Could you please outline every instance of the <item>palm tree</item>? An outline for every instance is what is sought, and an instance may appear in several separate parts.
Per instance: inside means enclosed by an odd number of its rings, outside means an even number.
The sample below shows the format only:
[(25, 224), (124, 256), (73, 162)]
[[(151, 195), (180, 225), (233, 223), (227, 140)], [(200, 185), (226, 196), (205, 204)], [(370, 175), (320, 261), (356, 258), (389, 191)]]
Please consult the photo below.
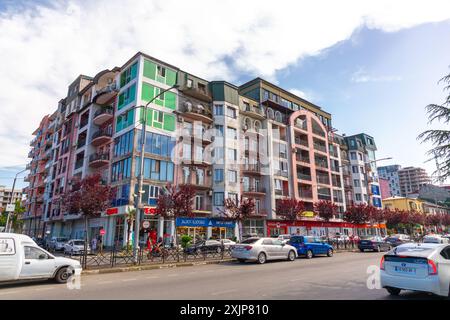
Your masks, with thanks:
[(128, 227), (127, 238), (127, 247), (126, 245), (127, 250), (132, 247), (132, 231), (134, 230), (134, 226), (136, 214), (136, 209), (133, 209), (129, 208), (127, 214), (127, 223)]
[[(416, 138), (422, 141), (422, 143), (431, 141), (433, 148), (426, 153), (430, 156), (436, 160), (437, 170), (432, 174), (437, 176), (439, 181), (443, 181), (449, 177), (450, 177), (450, 130), (446, 130), (445, 127), (442, 129), (434, 129), (426, 130)], [(442, 104), (430, 104), (426, 107), (427, 115), (428, 113), (429, 124), (436, 120), (447, 125), (450, 123), (450, 93)], [(438, 84), (442, 82), (445, 84), (444, 91), (450, 91), (450, 73), (439, 80)]]

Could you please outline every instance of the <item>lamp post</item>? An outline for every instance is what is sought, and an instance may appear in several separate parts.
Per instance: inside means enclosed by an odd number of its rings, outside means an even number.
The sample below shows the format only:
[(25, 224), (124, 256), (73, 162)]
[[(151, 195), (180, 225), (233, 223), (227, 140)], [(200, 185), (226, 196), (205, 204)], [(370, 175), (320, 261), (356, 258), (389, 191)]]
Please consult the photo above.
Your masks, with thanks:
[[(27, 169), (23, 169), (25, 170), (22, 170), (17, 173), (16, 174), (14, 179), (11, 193), (11, 197), (10, 204), (13, 204), (14, 198), (14, 196), (15, 186), (18, 175), (26, 171), (27, 171)], [(11, 212), (8, 212), (7, 217), (5, 228), (5, 232), (10, 232), (10, 226), (8, 229), (10, 217)]]
[(161, 92), (150, 100), (146, 105), (142, 106), (138, 106), (133, 109), (143, 108), (143, 114), (141, 136), (141, 149), (140, 166), (140, 170), (138, 184), (138, 194), (136, 206), (135, 223), (135, 228), (133, 242), (133, 261), (135, 264), (138, 262), (139, 240), (141, 213), (144, 217), (144, 207), (142, 203), (143, 186), (144, 174), (145, 153), (146, 135), (147, 111), (148, 106), (157, 98), (166, 92), (179, 87), (179, 85), (175, 84), (169, 88), (161, 91)]

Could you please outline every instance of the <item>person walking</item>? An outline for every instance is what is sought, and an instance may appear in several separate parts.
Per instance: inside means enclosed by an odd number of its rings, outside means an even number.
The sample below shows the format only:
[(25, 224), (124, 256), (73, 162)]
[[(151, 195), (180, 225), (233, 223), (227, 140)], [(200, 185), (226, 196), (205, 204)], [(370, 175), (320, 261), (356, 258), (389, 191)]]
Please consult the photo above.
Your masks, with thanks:
[(97, 249), (97, 238), (94, 236), (91, 242), (91, 246), (92, 252), (93, 253), (95, 254)]

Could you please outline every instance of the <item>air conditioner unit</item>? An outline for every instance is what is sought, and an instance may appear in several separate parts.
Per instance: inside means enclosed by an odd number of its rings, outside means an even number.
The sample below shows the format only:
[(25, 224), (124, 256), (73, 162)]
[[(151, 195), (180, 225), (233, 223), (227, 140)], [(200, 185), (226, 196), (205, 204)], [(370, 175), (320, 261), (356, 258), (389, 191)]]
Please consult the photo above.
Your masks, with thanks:
[(178, 115), (177, 117), (177, 121), (181, 123), (184, 123), (184, 120), (182, 116)]
[(208, 170), (207, 173), (208, 176), (211, 176), (212, 175), (212, 171), (210, 170)]
[(208, 190), (208, 195), (211, 196), (213, 195), (213, 191), (211, 189), (209, 192)]

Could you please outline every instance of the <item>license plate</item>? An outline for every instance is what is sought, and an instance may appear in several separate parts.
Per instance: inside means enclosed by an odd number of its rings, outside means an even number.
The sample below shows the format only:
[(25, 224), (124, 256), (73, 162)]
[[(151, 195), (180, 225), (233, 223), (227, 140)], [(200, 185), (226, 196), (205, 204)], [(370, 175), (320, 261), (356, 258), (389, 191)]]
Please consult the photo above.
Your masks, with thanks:
[(401, 273), (412, 274), (416, 274), (416, 268), (412, 267), (409, 267), (395, 266), (394, 269), (396, 272)]

